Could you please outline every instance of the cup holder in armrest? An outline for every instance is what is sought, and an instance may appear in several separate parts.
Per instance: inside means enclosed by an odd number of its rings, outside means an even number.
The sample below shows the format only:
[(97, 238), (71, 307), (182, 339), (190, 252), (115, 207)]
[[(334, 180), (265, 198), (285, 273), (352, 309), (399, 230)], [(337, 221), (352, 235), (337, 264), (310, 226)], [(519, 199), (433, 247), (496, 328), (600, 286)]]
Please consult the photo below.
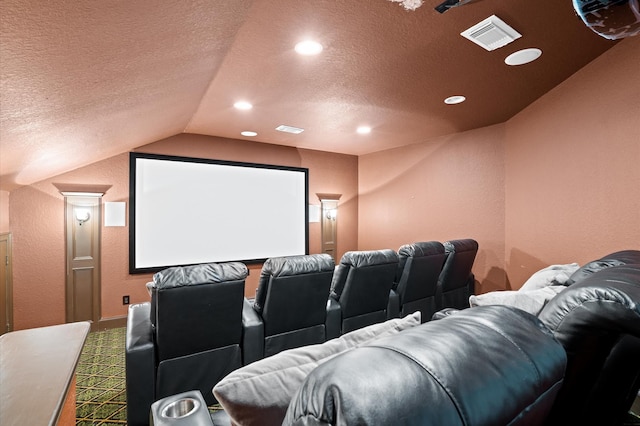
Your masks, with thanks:
[(208, 408), (200, 391), (195, 390), (166, 397), (155, 402), (151, 406), (151, 426), (209, 426), (213, 425)]
[(200, 403), (197, 399), (186, 397), (174, 401), (168, 404), (163, 407), (161, 412), (161, 416), (167, 418), (180, 418), (185, 417), (191, 414), (196, 411), (200, 407)]

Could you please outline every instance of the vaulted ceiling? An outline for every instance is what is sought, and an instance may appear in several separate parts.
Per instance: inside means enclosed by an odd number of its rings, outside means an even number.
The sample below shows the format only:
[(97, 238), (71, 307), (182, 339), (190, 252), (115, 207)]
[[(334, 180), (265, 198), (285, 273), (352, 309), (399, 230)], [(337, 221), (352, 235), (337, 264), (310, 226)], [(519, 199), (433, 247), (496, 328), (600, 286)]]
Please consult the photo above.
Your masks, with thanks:
[[(357, 155), (425, 141), (435, 137), (504, 122), (615, 44), (588, 29), (573, 10), (571, 0), (476, 0), (441, 14), (433, 9), (440, 1), (427, 1), (413, 12), (387, 0), (103, 0), (3, 0), (0, 4), (0, 90), (0, 189), (11, 190), (179, 133), (194, 133)], [(523, 35), (511, 44), (489, 52), (460, 36), (460, 32), (495, 14)], [(508, 66), (503, 61), (511, 52), (530, 47), (542, 49), (542, 57), (526, 65)], [(294, 44), (305, 38), (314, 38), (325, 47), (318, 56), (300, 56), (294, 50)], [(280, 124), (305, 128), (297, 135), (275, 131)], [(451, 95), (465, 95), (467, 102), (449, 106), (442, 101)], [(236, 110), (232, 104), (241, 99), (254, 104), (250, 111)], [(361, 135), (354, 132), (359, 125), (371, 126), (371, 134)], [(254, 138), (239, 135), (246, 130), (258, 132)]]

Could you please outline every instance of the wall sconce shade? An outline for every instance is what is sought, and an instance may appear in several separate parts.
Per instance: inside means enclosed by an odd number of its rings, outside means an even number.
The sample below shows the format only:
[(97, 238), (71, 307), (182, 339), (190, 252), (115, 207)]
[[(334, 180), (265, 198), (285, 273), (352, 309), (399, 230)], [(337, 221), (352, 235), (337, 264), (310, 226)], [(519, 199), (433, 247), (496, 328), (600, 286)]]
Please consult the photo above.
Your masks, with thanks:
[(327, 218), (327, 219), (335, 221), (337, 217), (337, 208), (332, 208), (328, 209), (326, 214)]
[(78, 222), (79, 222), (79, 226), (83, 226), (81, 225), (86, 222), (90, 219), (90, 213), (88, 209), (84, 209), (80, 208), (75, 210), (75, 217)]

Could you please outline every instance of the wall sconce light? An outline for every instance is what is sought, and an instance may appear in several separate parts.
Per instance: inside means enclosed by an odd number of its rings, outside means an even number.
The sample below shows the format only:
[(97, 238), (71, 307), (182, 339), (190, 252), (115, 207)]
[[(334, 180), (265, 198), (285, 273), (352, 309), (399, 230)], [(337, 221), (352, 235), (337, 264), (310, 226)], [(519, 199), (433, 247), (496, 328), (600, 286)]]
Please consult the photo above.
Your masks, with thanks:
[(90, 213), (88, 209), (76, 209), (75, 212), (75, 217), (78, 222), (79, 222), (79, 226), (83, 226), (81, 225), (86, 222), (90, 219)]
[(333, 209), (328, 209), (326, 215), (327, 219), (335, 221), (337, 217), (337, 208), (331, 208)]

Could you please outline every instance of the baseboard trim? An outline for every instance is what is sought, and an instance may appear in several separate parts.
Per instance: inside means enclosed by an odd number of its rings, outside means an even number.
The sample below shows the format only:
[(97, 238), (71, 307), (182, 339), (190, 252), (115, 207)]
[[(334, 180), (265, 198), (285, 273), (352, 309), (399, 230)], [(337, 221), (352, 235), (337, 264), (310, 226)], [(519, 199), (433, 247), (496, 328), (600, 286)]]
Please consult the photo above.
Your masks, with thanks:
[(114, 328), (125, 327), (127, 322), (127, 315), (123, 316), (114, 317), (106, 318), (101, 318), (98, 324), (97, 330), (101, 330), (112, 329)]

